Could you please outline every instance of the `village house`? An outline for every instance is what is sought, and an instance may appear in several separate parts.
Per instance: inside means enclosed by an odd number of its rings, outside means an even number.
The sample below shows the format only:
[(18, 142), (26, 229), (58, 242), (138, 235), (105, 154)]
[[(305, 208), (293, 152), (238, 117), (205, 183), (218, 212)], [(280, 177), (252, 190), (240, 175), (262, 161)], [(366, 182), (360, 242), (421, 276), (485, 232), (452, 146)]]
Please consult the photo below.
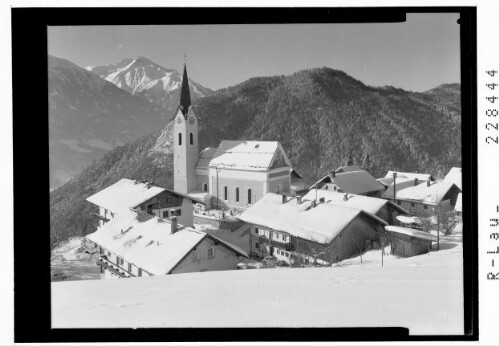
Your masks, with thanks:
[(437, 242), (437, 237), (427, 232), (409, 228), (397, 226), (385, 226), (386, 231), (390, 233), (391, 249), (391, 254), (393, 254), (402, 257), (409, 257), (427, 253), (431, 251), (432, 242)]
[(459, 167), (452, 167), (445, 177), (444, 180), (455, 184), (455, 185), (461, 189), (462, 189), (462, 169)]
[(454, 210), (456, 214), (456, 218), (458, 222), (462, 222), (462, 193), (459, 193), (458, 195), (454, 209)]
[(336, 191), (317, 189), (311, 189), (303, 198), (303, 200), (315, 200), (319, 202), (357, 209), (361, 210), (367, 213), (373, 214), (382, 219), (391, 225), (395, 223), (396, 219), (399, 215), (407, 215), (408, 211), (389, 200), (379, 198), (347, 193), (340, 193)]
[(182, 225), (189, 226), (193, 226), (193, 203), (205, 203), (188, 195), (153, 185), (152, 182), (132, 180), (124, 178), (112, 185), (85, 199), (99, 207), (99, 214), (95, 215), (99, 220), (99, 226), (103, 226), (108, 221), (112, 219), (117, 215), (132, 209), (145, 212), (151, 215), (155, 215), (159, 218), (169, 218), (175, 216)]
[(206, 148), (199, 153), (198, 132), (198, 119), (192, 108), (189, 89), (186, 66), (184, 64), (184, 71), (179, 108), (174, 118), (174, 190), (186, 194), (190, 195), (203, 202), (201, 209), (228, 209), (232, 208), (244, 210), (252, 205), (269, 192), (282, 193), (290, 193), (292, 166), (280, 143), (276, 141), (245, 141), (223, 140), (217, 148)]
[(237, 262), (248, 255), (242, 249), (215, 236), (178, 224), (175, 216), (169, 219), (162, 219), (140, 211), (124, 211), (86, 237), (99, 248), (100, 256), (97, 262), (100, 266), (104, 278), (117, 278), (162, 275), (192, 272), (227, 270), (237, 270)]
[(435, 212), (435, 207), (438, 206), (445, 210), (450, 210), (454, 209), (460, 189), (453, 183), (448, 182), (444, 180), (439, 182), (426, 181), (421, 183), (416, 177), (413, 181), (410, 180), (390, 185), (383, 195), (384, 199), (395, 200), (398, 205), (407, 210), (412, 214), (418, 215), (431, 214)]
[(363, 250), (367, 241), (372, 241), (378, 238), (387, 222), (381, 218), (357, 208), (351, 208), (322, 201), (308, 200), (301, 197), (290, 197), (273, 193), (269, 193), (244, 212), (238, 218), (250, 225), (250, 255), (258, 257), (263, 257), (270, 255), (289, 264), (306, 263), (313, 260), (315, 254), (319, 254), (318, 259), (329, 263), (339, 261)]
[(359, 168), (358, 166), (345, 166), (333, 171), (322, 178), (311, 186), (310, 189), (322, 189), (346, 193), (356, 194), (375, 197), (380, 197), (386, 188), (379, 182), (368, 172)]

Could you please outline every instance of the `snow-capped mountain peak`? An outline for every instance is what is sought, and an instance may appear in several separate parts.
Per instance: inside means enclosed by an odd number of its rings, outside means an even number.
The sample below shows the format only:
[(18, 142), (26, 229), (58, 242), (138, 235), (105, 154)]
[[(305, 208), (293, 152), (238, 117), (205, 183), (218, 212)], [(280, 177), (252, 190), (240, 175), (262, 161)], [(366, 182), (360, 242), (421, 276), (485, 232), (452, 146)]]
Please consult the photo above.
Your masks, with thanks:
[[(92, 66), (86, 67), (86, 69), (124, 90), (133, 94), (138, 94), (144, 96), (152, 102), (159, 104), (169, 110), (176, 107), (177, 94), (182, 82), (182, 75), (176, 70), (166, 68), (142, 56), (124, 59), (118, 63), (105, 66)], [(195, 99), (211, 94), (212, 90), (206, 88), (189, 78), (191, 89), (191, 96)]]

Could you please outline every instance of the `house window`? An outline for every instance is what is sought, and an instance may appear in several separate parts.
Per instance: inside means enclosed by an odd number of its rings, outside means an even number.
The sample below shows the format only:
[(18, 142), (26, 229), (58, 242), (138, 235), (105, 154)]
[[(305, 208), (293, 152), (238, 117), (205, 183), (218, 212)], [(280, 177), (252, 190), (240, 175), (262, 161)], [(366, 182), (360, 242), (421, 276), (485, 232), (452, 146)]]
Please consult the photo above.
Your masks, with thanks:
[(182, 135), (180, 132), (178, 135), (178, 145), (181, 146), (182, 144)]
[(426, 205), (423, 206), (424, 209), (428, 209), (428, 206)]
[(199, 250), (195, 250), (192, 252), (193, 256), (193, 262), (195, 262), (199, 261), (200, 257), (200, 255)]
[(182, 215), (181, 210), (182, 209), (178, 209), (176, 212), (177, 217), (178, 216), (181, 216)]
[(164, 210), (166, 211), (163, 211), (163, 218), (168, 218), (168, 210)]
[(255, 234), (259, 234), (259, 230), (256, 226), (255, 229)]
[(396, 204), (401, 205), (401, 202), (399, 201), (396, 202), (398, 203)]
[(121, 257), (117, 257), (117, 264), (119, 265), (123, 265), (124, 261)]
[(280, 255), (280, 251), (281, 250), (277, 249), (277, 254)]
[(283, 241), (286, 242), (287, 240), (287, 236), (285, 235), (283, 235)]
[(101, 247), (99, 247), (99, 252), (100, 254), (104, 254), (104, 249)]
[(204, 183), (203, 185), (203, 189), (206, 193), (208, 191), (208, 187), (206, 183)]
[(128, 263), (128, 272), (132, 272), (132, 264), (130, 263)]
[(334, 191), (338, 190), (337, 189), (336, 185), (335, 187), (334, 185)]
[(108, 251), (107, 254), (107, 255), (110, 259), (111, 255), (111, 252)]
[(138, 268), (138, 276), (141, 277), (142, 275), (142, 269), (140, 268)]
[(251, 189), (248, 189), (247, 202), (247, 204), (251, 204), (252, 202), (252, 193)]
[(255, 243), (255, 248), (258, 249), (259, 249), (259, 243)]
[(415, 207), (415, 203), (413, 202), (411, 202), (411, 207)]
[(236, 202), (239, 202), (239, 188), (237, 187), (235, 191), (236, 196), (235, 199)]
[(228, 199), (228, 189), (226, 185), (224, 188), (224, 200), (227, 201)]
[(215, 257), (215, 249), (216, 248), (212, 247), (208, 249), (208, 258), (212, 258)]
[(289, 258), (290, 257), (289, 253), (285, 252), (285, 256)]
[(192, 142), (194, 142), (193, 137), (193, 133), (190, 133), (190, 145), (191, 145), (195, 144)]

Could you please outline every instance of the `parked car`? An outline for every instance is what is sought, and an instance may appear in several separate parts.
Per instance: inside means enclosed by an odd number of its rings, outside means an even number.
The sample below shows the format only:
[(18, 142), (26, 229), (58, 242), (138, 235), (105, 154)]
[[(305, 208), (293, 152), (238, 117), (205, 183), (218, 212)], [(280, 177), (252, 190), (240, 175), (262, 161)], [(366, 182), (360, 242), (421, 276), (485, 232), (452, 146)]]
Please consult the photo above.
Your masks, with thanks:
[(276, 265), (278, 261), (276, 257), (274, 256), (266, 256), (261, 262), (263, 266), (274, 266)]

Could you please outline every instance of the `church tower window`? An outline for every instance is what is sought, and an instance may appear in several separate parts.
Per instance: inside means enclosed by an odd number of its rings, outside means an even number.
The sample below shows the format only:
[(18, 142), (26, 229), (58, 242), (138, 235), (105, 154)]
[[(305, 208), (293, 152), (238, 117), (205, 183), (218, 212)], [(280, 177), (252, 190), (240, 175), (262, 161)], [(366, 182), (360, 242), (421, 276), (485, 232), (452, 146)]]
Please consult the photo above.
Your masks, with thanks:
[(190, 145), (193, 145), (194, 144), (193, 133), (190, 133)]
[(180, 147), (182, 144), (182, 135), (180, 132), (178, 135), (178, 143)]
[(239, 189), (237, 186), (235, 193), (235, 201), (238, 202), (239, 202)]
[(251, 204), (252, 202), (252, 193), (251, 189), (248, 189), (247, 204)]
[(228, 189), (226, 185), (224, 188), (224, 200), (227, 201), (228, 199)]

